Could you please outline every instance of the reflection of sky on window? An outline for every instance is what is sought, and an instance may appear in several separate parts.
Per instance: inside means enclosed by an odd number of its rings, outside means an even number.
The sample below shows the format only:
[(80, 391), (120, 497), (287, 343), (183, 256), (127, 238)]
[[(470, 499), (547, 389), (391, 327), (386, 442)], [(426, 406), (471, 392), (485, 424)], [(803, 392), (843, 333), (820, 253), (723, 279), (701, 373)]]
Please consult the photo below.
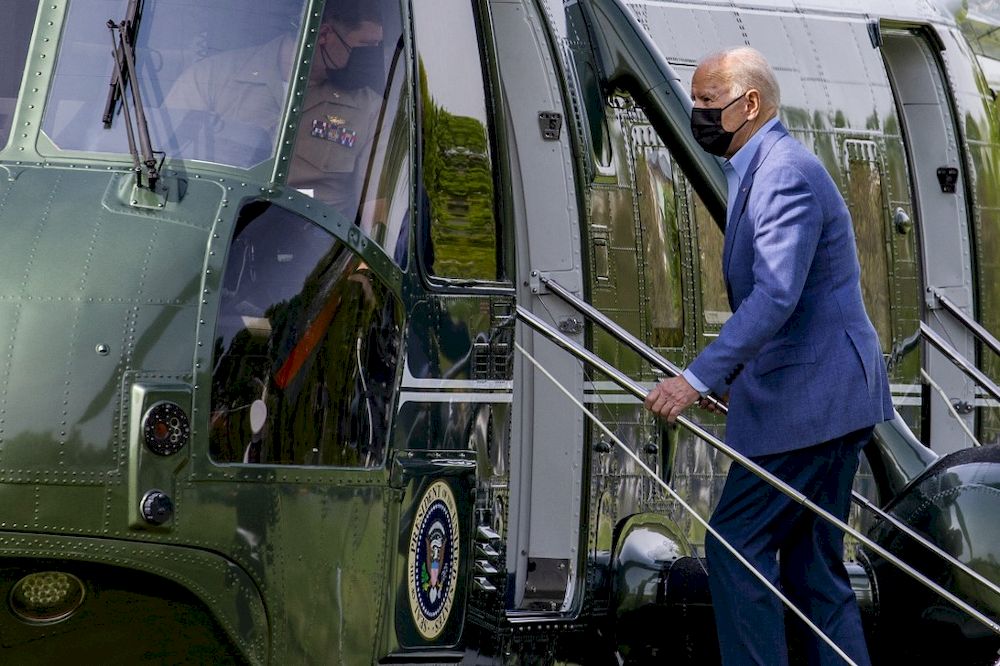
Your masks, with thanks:
[(996, 22), (1000, 22), (1000, 0), (968, 0), (968, 12), (971, 19), (974, 15), (978, 14), (979, 20), (986, 20)]
[(418, 52), (426, 70), (430, 92), (436, 103), (455, 115), (473, 117), (485, 122), (485, 111), (482, 87), (477, 84), (483, 79), (480, 65), (478, 40), (475, 33), (471, 2), (457, 3), (447, 0), (422, 0), (413, 4), (414, 19), (416, 35), (424, 40), (417, 44)]

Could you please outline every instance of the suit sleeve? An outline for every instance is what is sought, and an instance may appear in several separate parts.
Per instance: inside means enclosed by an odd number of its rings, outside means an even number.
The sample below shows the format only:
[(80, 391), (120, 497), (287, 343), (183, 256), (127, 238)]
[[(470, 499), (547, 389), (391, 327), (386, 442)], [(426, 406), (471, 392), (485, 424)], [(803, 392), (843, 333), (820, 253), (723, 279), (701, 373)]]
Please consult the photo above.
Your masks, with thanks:
[(692, 372), (719, 395), (725, 394), (745, 363), (751, 360), (787, 321), (797, 306), (816, 251), (823, 224), (822, 206), (805, 175), (796, 167), (788, 165), (758, 175), (755, 179), (747, 217), (741, 224), (753, 223), (753, 284), (749, 294), (722, 328), (718, 337), (689, 366)]

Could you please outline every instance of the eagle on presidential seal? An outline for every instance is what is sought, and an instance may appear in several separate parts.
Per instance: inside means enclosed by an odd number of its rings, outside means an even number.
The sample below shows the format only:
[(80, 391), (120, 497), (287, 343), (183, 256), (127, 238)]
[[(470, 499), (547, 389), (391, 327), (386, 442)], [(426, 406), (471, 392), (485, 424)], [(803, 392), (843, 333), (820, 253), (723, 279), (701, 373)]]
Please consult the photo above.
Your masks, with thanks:
[(442, 593), (442, 589), (445, 582), (442, 569), (446, 555), (447, 544), (445, 527), (441, 522), (436, 520), (429, 528), (425, 542), (425, 560), (422, 565), (421, 578), (421, 586), (431, 604), (436, 604)]

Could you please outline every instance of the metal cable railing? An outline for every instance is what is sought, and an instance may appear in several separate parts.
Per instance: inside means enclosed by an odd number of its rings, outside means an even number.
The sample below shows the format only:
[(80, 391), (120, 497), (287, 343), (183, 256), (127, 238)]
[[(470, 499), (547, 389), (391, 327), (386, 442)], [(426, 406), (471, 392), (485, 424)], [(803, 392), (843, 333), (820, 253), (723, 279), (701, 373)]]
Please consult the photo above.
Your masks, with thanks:
[[(570, 292), (551, 278), (541, 277), (540, 282), (546, 286), (552, 293), (590, 319), (655, 367), (673, 376), (682, 374), (679, 368), (643, 342), (622, 328), (598, 310)], [(1000, 596), (1000, 587), (948, 553), (906, 524), (881, 509), (858, 492), (852, 490), (852, 502), (866, 509), (908, 536), (924, 547), (996, 594)], [(949, 346), (928, 327), (922, 323), (921, 334), (933, 336), (932, 344)], [(728, 409), (725, 403), (709, 395), (710, 401), (719, 412), (727, 413)], [(979, 373), (990, 386), (983, 387), (992, 392), (991, 387), (1000, 393), (999, 389), (983, 375)], [(969, 366), (968, 362), (952, 350), (964, 362), (964, 366)]]
[(935, 299), (942, 307), (960, 322), (981, 341), (985, 344), (996, 354), (1000, 355), (1000, 341), (995, 337), (984, 327), (977, 321), (965, 313), (953, 302), (938, 290), (933, 290), (932, 292)]
[(530, 354), (519, 344), (515, 342), (515, 348), (540, 372), (595, 424), (613, 442), (642, 469), (700, 524), (728, 551), (791, 611), (797, 616), (824, 642), (828, 645), (848, 664), (856, 666), (855, 662), (796, 606), (770, 581), (761, 573), (733, 546), (723, 537), (693, 508), (682, 499), (679, 494), (658, 476), (594, 414)]
[(936, 332), (925, 322), (921, 321), (920, 326), (920, 334), (926, 341), (938, 350), (965, 374), (985, 390), (995, 399), (1000, 400), (1000, 388), (973, 363), (967, 359), (951, 346), (941, 335)]
[(962, 417), (958, 412), (947, 394), (939, 384), (927, 373), (925, 369), (921, 368), (921, 375), (924, 381), (928, 383), (934, 391), (938, 393), (949, 412), (972, 442), (975, 447), (981, 447), (982, 444), (967, 425)]
[[(795, 489), (720, 440), (696, 423), (682, 415), (676, 419), (680, 425), (716, 449), (724, 453), (776, 489), (855, 539), (869, 549), (988, 628), (995, 634), (1000, 635), (1000, 625), (967, 603), (922, 574), (878, 544), (817, 505)], [(572, 340), (521, 306), (516, 307), (517, 318), (555, 344), (606, 375), (621, 387), (641, 401), (646, 397), (647, 389)], [(992, 590), (996, 587), (987, 581)]]

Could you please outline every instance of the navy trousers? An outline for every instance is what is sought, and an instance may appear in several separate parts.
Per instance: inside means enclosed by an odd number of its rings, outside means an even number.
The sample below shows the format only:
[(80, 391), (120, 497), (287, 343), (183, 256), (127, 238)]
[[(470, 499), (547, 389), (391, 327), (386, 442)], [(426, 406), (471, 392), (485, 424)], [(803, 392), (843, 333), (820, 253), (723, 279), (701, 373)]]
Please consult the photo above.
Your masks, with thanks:
[[(733, 462), (719, 503), (709, 523), (714, 528), (860, 666), (870, 665), (859, 612), (843, 562), (843, 533), (737, 464)], [(710, 534), (705, 541), (709, 567), (709, 581), (724, 666), (762, 665), (781, 666), (788, 665), (784, 605)], [(873, 428), (866, 428), (827, 442), (790, 452), (758, 457), (752, 460), (792, 486), (834, 516), (847, 521), (852, 484), (858, 466), (860, 450), (870, 437)], [(788, 625), (809, 633), (804, 638), (809, 665), (844, 664), (843, 660), (797, 618)]]

